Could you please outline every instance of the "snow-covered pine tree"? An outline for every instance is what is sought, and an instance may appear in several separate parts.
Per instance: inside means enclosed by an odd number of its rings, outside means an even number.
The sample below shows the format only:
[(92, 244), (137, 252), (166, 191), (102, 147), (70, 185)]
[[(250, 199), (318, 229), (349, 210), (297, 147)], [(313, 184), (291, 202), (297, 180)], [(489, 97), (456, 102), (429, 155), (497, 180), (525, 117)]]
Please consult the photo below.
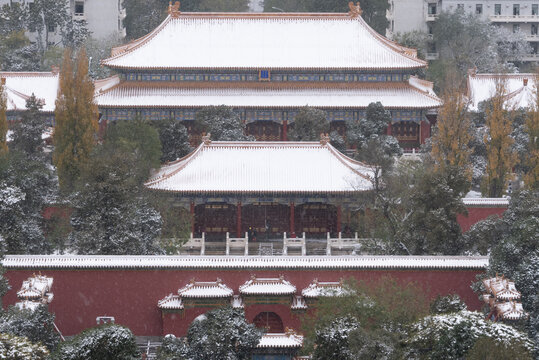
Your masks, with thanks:
[(0, 95), (0, 158), (4, 157), (8, 153), (7, 138), (8, 125), (7, 122), (7, 97), (4, 90), (4, 86), (3, 79), (0, 79)]

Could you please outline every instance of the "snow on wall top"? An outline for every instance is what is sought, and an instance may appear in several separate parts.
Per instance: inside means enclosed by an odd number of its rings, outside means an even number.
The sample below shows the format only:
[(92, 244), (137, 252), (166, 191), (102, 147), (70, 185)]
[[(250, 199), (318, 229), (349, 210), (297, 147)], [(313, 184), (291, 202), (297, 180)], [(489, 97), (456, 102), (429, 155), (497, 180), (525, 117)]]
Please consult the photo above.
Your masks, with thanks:
[(218, 279), (214, 282), (197, 282), (193, 280), (182, 288), (178, 290), (178, 295), (183, 298), (214, 298), (231, 297), (233, 294), (233, 290), (226, 285), (222, 283), (220, 279)]
[(536, 74), (529, 73), (513, 74), (477, 74), (470, 72), (468, 76), (468, 96), (470, 100), (470, 109), (477, 111), (479, 103), (493, 97), (496, 91), (496, 84), (501, 81), (506, 86), (506, 107), (515, 108), (536, 106)]
[(301, 269), (485, 269), (488, 265), (488, 256), (340, 256), (289, 256), (285, 257), (249, 256), (132, 256), (96, 255), (6, 255), (2, 261), (3, 265), (7, 270), (14, 269), (53, 269), (57, 268), (76, 269), (94, 269), (99, 268), (134, 269), (148, 268), (155, 269), (280, 269), (286, 270)]
[(239, 287), (239, 292), (243, 295), (290, 295), (296, 293), (296, 287), (286, 280), (282, 276), (278, 278), (258, 278), (254, 276), (244, 284)]
[(162, 24), (145, 36), (130, 43), (113, 49), (111, 57), (101, 63), (112, 68), (135, 69), (207, 69), (212, 68), (225, 69), (361, 69), (412, 69), (425, 67), (426, 63), (416, 57), (415, 50), (403, 47), (383, 37), (370, 28), (361, 17), (355, 14), (287, 13), (183, 13), (177, 12), (166, 18)]
[(315, 298), (321, 296), (328, 296), (339, 295), (343, 293), (342, 282), (319, 282), (318, 280), (314, 280), (308, 287), (302, 290), (302, 295), (307, 298)]
[(298, 348), (302, 347), (303, 341), (303, 336), (289, 330), (289, 332), (285, 333), (274, 333), (264, 334), (260, 340), (259, 345), (258, 343), (257, 348)]
[(130, 82), (124, 82), (105, 91), (96, 94), (95, 100), (99, 107), (157, 107), (161, 108), (196, 107), (224, 105), (242, 108), (258, 108), (265, 107), (296, 108), (306, 106), (310, 106), (322, 108), (366, 108), (373, 100), (379, 101), (387, 108), (407, 109), (412, 108), (432, 109), (441, 106), (441, 100), (428, 87), (423, 85), (416, 79), (410, 79), (409, 83), (366, 83), (338, 85), (328, 83), (320, 84), (274, 84), (260, 83), (250, 84), (226, 83), (227, 88), (214, 84), (176, 84), (153, 82), (140, 83)]
[(309, 142), (213, 142), (205, 141), (192, 153), (181, 159), (162, 167), (145, 185), (148, 189), (182, 193), (276, 193), (283, 192), (306, 193), (337, 193), (372, 190), (371, 176), (372, 171), (363, 164), (345, 156), (328, 143)]
[(508, 207), (509, 203), (509, 199), (507, 198), (462, 198), (463, 202), (466, 206), (479, 207), (483, 206), (486, 207), (497, 206), (504, 207)]
[(55, 71), (53, 72), (0, 72), (0, 78), (5, 79), (5, 84), (4, 88), (7, 95), (7, 111), (26, 110), (26, 102), (33, 94), (43, 103), (42, 112), (54, 112), (55, 108), (55, 103), (59, 89), (59, 73)]

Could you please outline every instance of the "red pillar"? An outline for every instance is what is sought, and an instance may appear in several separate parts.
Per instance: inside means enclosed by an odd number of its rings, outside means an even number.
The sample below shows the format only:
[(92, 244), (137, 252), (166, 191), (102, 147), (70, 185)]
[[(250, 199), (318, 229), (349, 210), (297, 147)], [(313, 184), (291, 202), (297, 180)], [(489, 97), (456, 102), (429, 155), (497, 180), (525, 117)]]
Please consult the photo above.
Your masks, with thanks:
[(389, 124), (388, 125), (388, 126), (386, 130), (386, 135), (392, 135), (392, 123), (391, 123)]
[(242, 220), (241, 219), (241, 202), (238, 202), (237, 205), (237, 224), (236, 234), (238, 238), (241, 237), (241, 224)]
[(191, 223), (191, 231), (194, 235), (195, 231), (195, 205), (194, 201), (191, 201), (190, 205)]
[(288, 141), (287, 136), (287, 126), (288, 128), (287, 120), (283, 120), (282, 129), (282, 141)]
[(342, 212), (341, 207), (339, 204), (337, 207), (337, 233), (341, 232), (341, 222)]
[(427, 138), (428, 139), (431, 135), (431, 124), (428, 122), (423, 120), (423, 121), (420, 122), (420, 144), (424, 144)]
[(295, 218), (295, 206), (294, 202), (290, 202), (290, 235), (291, 237), (295, 237), (295, 222), (294, 224)]

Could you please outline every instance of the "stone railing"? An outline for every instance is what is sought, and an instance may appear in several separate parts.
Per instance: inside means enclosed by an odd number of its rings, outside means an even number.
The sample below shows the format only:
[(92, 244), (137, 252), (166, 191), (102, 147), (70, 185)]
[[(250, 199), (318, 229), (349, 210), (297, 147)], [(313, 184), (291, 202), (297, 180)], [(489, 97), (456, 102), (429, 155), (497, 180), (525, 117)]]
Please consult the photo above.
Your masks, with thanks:
[(200, 255), (204, 255), (205, 253), (205, 233), (202, 233), (201, 237), (199, 238), (195, 238), (193, 237), (193, 233), (190, 233), (190, 237), (188, 241), (182, 245), (182, 250), (189, 249), (200, 249)]
[(326, 254), (331, 255), (332, 248), (337, 248), (341, 251), (343, 248), (350, 249), (355, 249), (359, 247), (360, 243), (357, 232), (353, 238), (343, 238), (340, 231), (337, 238), (331, 238), (329, 231), (327, 234), (327, 247)]
[(293, 237), (287, 237), (287, 233), (285, 232), (284, 231), (283, 238), (283, 250), (282, 254), (283, 256), (288, 254), (288, 248), (291, 247), (301, 247), (301, 252), (302, 256), (306, 256), (306, 240), (305, 233), (304, 231), (301, 238)]
[(245, 236), (246, 237), (240, 238), (232, 238), (229, 236), (229, 232), (227, 232), (226, 235), (226, 255), (230, 255), (230, 250), (233, 249), (244, 249), (244, 255), (247, 256), (248, 254), (248, 234), (246, 231)]

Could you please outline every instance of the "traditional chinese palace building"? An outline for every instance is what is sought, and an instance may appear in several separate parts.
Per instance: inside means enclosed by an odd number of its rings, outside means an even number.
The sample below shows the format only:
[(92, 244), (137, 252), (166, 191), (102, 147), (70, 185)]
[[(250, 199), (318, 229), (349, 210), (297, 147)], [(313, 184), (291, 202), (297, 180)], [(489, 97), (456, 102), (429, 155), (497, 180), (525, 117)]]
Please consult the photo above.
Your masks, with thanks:
[(178, 3), (169, 7), (169, 15), (162, 24), (147, 35), (128, 44), (114, 48), (110, 58), (103, 60), (102, 64), (118, 72), (116, 76), (96, 84), (96, 100), (103, 121), (129, 120), (137, 116), (152, 120), (173, 119), (184, 121), (194, 137), (191, 125), (196, 113), (201, 107), (224, 104), (233, 107), (247, 126), (247, 132), (258, 140), (287, 141), (288, 126), (293, 126), (294, 118), (301, 107), (310, 106), (325, 110), (332, 127), (344, 134), (345, 120), (360, 120), (369, 103), (379, 101), (390, 111), (393, 121), (387, 132), (397, 137), (404, 147), (416, 147), (430, 136), (430, 121), (434, 121), (433, 111), (442, 104), (432, 89), (432, 84), (413, 76), (415, 72), (426, 67), (427, 63), (417, 58), (415, 50), (403, 47), (381, 36), (368, 26), (362, 18), (360, 6), (351, 4), (349, 13), (182, 13)]
[(170, 194), (180, 204), (189, 209), (194, 216), (193, 233), (203, 233), (223, 239), (226, 231), (241, 237), (250, 227), (261, 235), (280, 236), (284, 233), (293, 235), (305, 232), (311, 237), (325, 237), (327, 232), (334, 234), (346, 231), (352, 209), (359, 193), (372, 189), (372, 172), (369, 167), (342, 154), (333, 147), (324, 136), (320, 142), (213, 142), (205, 136), (204, 141), (194, 152), (179, 160), (164, 165), (146, 184), (149, 189)]

